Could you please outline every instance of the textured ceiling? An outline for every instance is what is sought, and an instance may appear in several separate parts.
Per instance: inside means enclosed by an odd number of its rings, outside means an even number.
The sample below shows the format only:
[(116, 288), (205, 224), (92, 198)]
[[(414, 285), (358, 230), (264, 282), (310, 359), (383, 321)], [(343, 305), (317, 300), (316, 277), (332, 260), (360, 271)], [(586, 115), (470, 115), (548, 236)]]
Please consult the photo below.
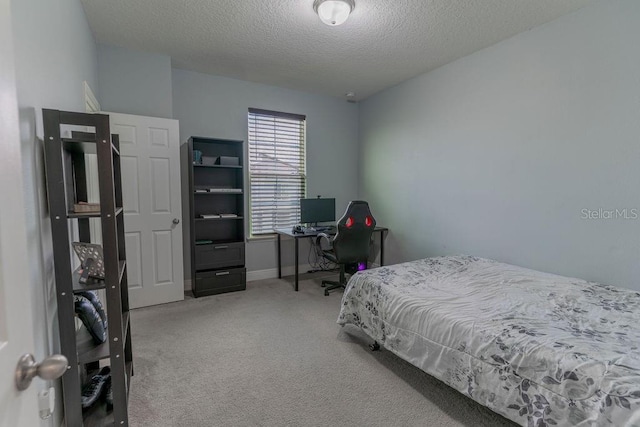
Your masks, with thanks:
[(92, 30), (97, 42), (170, 55), (174, 67), (341, 97), (348, 91), (354, 91), (359, 101), (379, 91), (573, 11), (588, 4), (593, 0), (356, 0), (356, 7), (346, 24), (331, 28), (321, 22), (312, 9), (312, 0), (82, 0)]

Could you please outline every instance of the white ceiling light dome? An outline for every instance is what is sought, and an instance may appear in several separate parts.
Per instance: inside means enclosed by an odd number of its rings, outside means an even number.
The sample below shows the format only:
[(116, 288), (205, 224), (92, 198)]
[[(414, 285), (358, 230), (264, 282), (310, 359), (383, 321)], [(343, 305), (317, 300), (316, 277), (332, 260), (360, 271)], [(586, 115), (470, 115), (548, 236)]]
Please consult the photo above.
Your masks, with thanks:
[(314, 9), (320, 18), (322, 22), (330, 26), (337, 26), (343, 24), (348, 18), (355, 7), (355, 3), (354, 0), (315, 0), (313, 5)]

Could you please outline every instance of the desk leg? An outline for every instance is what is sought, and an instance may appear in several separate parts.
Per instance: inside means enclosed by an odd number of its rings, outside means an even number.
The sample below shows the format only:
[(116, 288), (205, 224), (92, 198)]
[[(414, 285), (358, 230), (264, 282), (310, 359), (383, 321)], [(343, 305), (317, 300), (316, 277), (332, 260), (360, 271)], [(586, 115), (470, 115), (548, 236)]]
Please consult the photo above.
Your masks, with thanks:
[(380, 266), (383, 266), (384, 264), (384, 232), (382, 229), (380, 232)]
[(282, 278), (281, 258), (281, 236), (279, 233), (277, 236), (277, 249), (278, 269), (278, 278)]
[(295, 283), (294, 290), (298, 292), (298, 282), (299, 268), (298, 270), (299, 256), (298, 254), (299, 250), (298, 245), (299, 240), (298, 238), (294, 238), (295, 244)]

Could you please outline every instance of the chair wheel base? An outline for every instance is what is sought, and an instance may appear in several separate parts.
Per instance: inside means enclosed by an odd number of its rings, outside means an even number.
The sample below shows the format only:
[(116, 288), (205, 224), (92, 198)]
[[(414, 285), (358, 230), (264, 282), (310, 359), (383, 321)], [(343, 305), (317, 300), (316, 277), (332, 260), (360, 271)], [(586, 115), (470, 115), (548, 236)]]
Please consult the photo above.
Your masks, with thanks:
[[(325, 296), (329, 296), (329, 292), (336, 289), (343, 288), (345, 287), (345, 284), (337, 281), (327, 280), (323, 280), (322, 282), (322, 286), (326, 288), (324, 292)], [(326, 286), (329, 285), (331, 286)]]

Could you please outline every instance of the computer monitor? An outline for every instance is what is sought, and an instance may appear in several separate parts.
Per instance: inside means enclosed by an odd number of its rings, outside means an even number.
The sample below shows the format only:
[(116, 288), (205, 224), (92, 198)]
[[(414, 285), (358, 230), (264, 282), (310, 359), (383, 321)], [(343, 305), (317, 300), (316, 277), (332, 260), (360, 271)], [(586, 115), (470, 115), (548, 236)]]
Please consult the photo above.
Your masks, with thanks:
[(335, 222), (335, 198), (314, 198), (312, 199), (300, 199), (301, 218), (300, 223), (313, 223), (315, 224), (323, 222)]

